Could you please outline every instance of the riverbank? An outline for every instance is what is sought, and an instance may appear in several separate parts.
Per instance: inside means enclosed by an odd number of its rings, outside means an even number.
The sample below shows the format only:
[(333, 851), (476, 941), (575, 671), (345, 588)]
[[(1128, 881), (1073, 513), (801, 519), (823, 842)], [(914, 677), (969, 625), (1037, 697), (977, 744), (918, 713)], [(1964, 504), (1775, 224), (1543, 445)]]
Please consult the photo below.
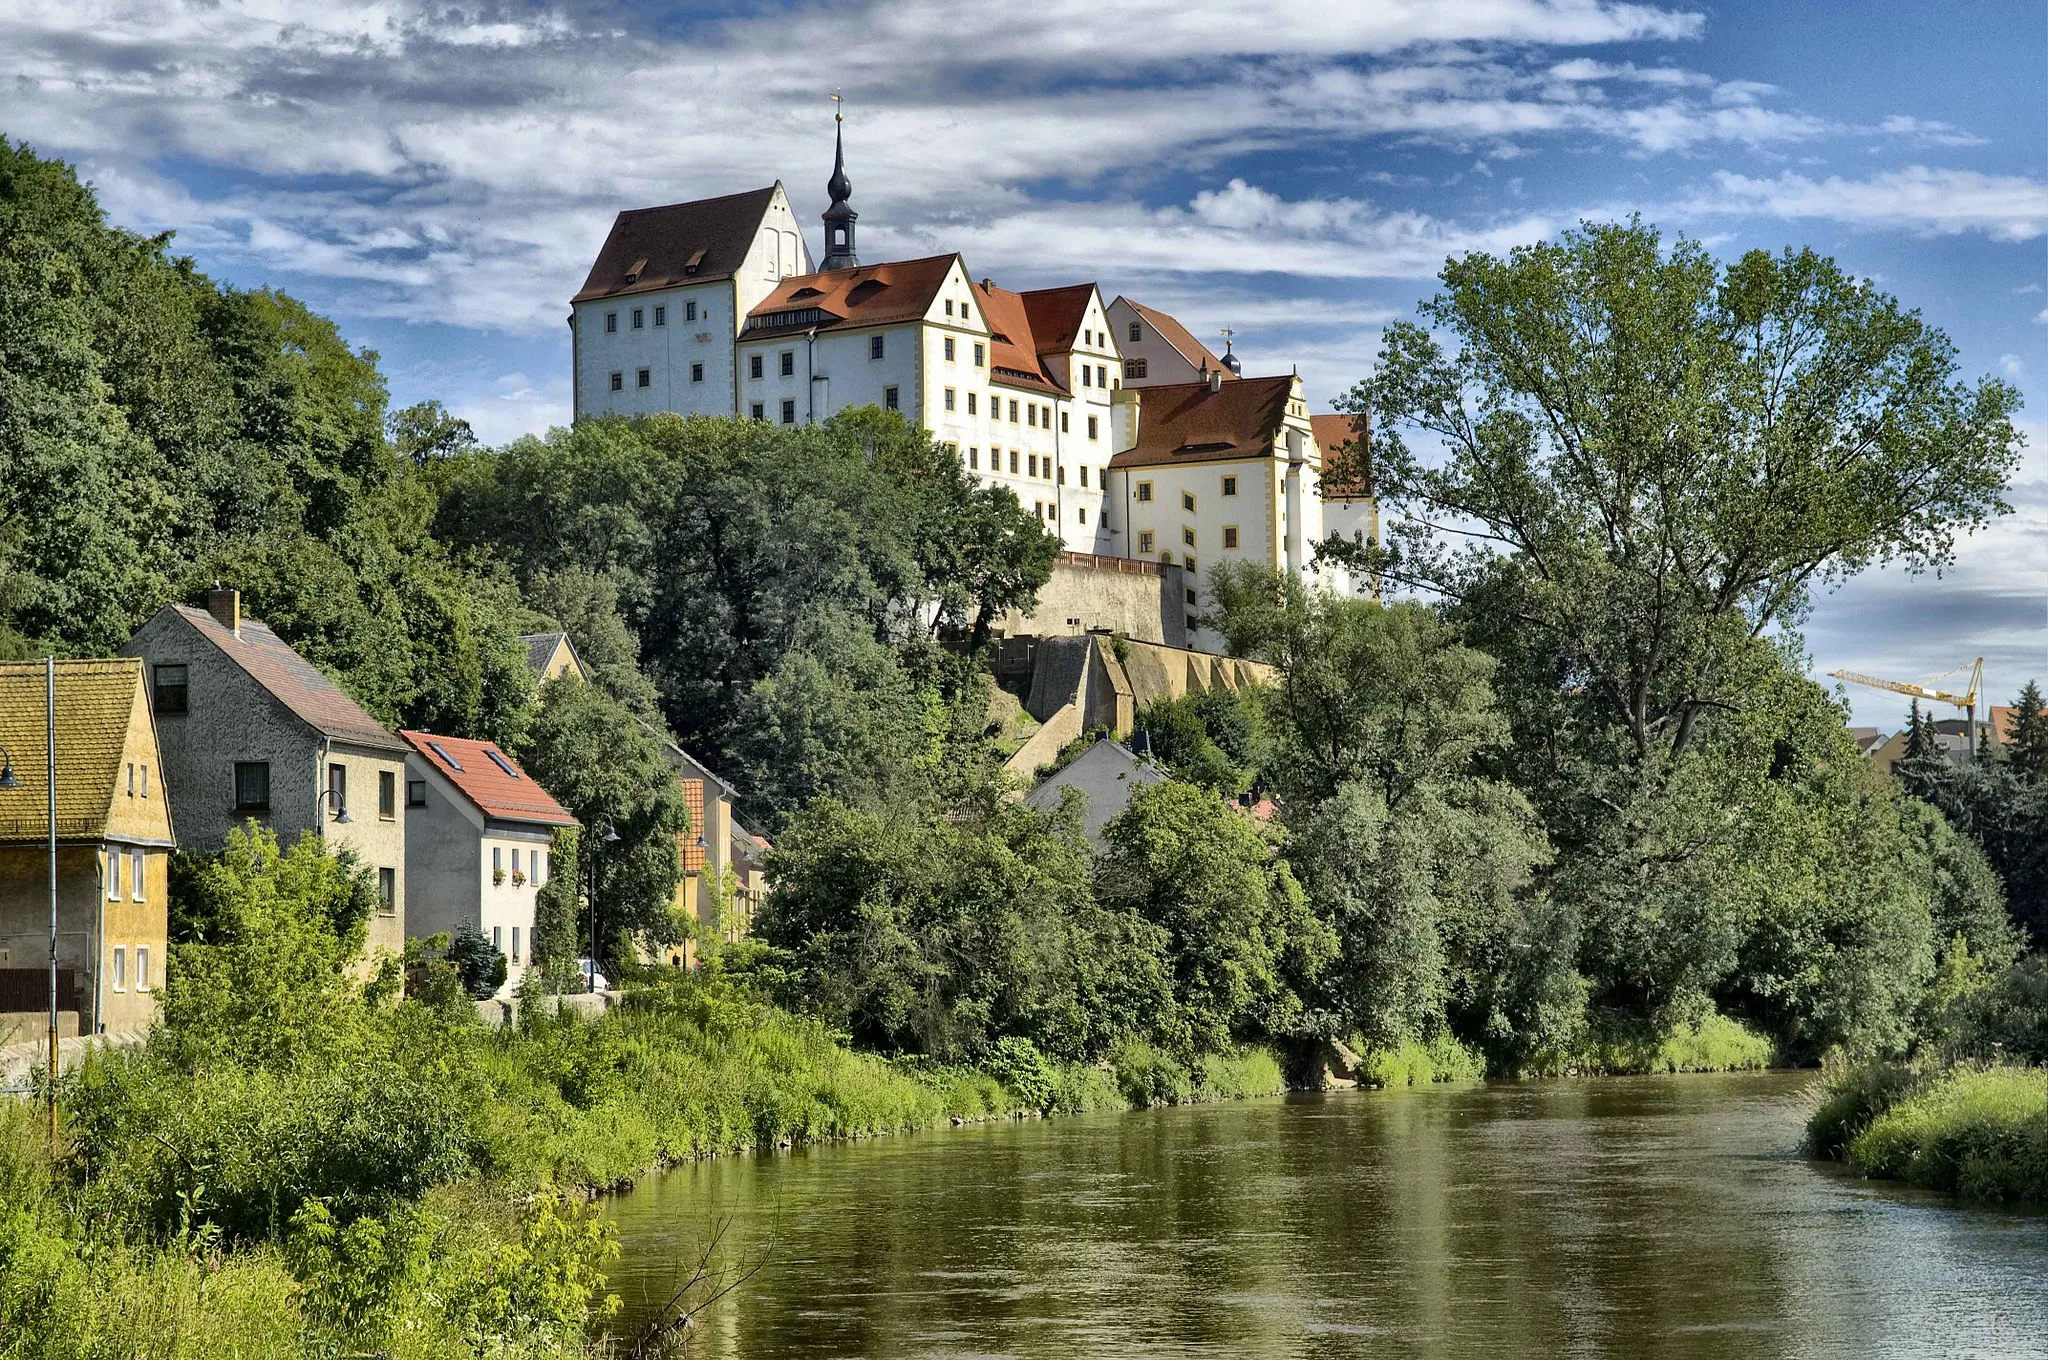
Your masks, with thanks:
[(2048, 1202), (2048, 1068), (1995, 1064), (1919, 1072), (1897, 1065), (1868, 1065), (1838, 1073), (1808, 1123), (1808, 1140), (1813, 1152), (1844, 1162), (1863, 1175), (1953, 1193), (1970, 1200)]

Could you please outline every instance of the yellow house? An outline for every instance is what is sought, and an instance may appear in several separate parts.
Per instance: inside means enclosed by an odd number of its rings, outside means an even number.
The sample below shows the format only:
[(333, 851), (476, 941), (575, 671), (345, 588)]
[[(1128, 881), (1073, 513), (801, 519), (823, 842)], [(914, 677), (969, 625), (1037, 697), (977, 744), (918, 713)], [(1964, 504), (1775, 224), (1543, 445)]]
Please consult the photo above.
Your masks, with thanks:
[(526, 647), (529, 666), (533, 672), (537, 686), (565, 674), (573, 675), (578, 679), (588, 682), (591, 678), (567, 633), (554, 632), (521, 636), (521, 642)]
[[(176, 846), (153, 716), (139, 658), (112, 658), (55, 662), (57, 986), (60, 1034), (137, 1032), (151, 1026), (167, 959), (167, 859)], [(50, 766), (44, 663), (0, 663), (0, 916), (0, 1042), (32, 1042), (47, 1031), (51, 900), (48, 859)]]

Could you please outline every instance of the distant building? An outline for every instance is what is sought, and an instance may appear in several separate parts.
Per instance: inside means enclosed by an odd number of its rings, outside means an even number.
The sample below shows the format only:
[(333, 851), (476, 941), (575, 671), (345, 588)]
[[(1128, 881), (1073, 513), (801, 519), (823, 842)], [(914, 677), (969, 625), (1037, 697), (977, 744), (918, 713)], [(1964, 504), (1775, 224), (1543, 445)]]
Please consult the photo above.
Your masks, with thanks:
[(1122, 355), (1122, 385), (1138, 388), (1200, 382), (1207, 372), (1222, 372), (1226, 381), (1238, 378), (1240, 366), (1234, 355), (1217, 356), (1173, 316), (1120, 295), (1108, 308), (1107, 315), (1115, 341)]
[[(60, 660), (55, 669), (57, 892), (57, 996), (60, 1036), (143, 1031), (152, 1024), (167, 955), (167, 861), (176, 844), (155, 725), (138, 659)], [(0, 663), (0, 751), (15, 788), (0, 788), (0, 1044), (31, 1041), (47, 1033), (49, 999), (49, 757), (45, 667), (42, 663)]]
[[(1378, 544), (1380, 529), (1377, 501), (1372, 488), (1364, 437), (1369, 425), (1368, 417), (1321, 413), (1310, 418), (1319, 457), (1318, 484), (1325, 536)], [(1379, 595), (1378, 582), (1372, 576), (1333, 570), (1330, 575), (1331, 585), (1343, 594), (1375, 598)]]
[[(735, 941), (747, 928), (756, 899), (745, 894), (759, 886), (740, 873), (740, 852), (747, 849), (733, 812), (738, 790), (643, 719), (643, 725), (659, 738), (685, 803), (689, 824), (677, 839), (684, 873), (672, 905), (678, 915), (703, 925), (716, 921), (724, 938)], [(696, 960), (693, 947), (687, 941), (665, 950), (666, 961), (676, 967), (692, 966)], [(723, 915), (717, 911), (719, 897), (729, 886), (737, 891)]]
[[(1951, 763), (1965, 763), (1974, 758), (1975, 753), (1969, 734), (1966, 719), (1933, 719), (1935, 745)], [(1904, 728), (1875, 744), (1864, 749), (1866, 754), (1880, 769), (1893, 773), (1905, 758), (1909, 734)], [(2001, 745), (1998, 724), (1994, 721), (1979, 721), (1978, 734), (1991, 733), (1994, 747)]]
[(411, 749), (406, 764), (408, 923), (412, 935), (423, 936), (477, 926), (507, 958), (508, 976), (500, 995), (515, 993), (531, 962), (537, 893), (552, 875), (551, 840), (555, 831), (577, 825), (576, 819), (494, 744), (406, 730), (400, 734)]
[(1086, 799), (1082, 812), (1083, 831), (1092, 844), (1101, 848), (1103, 828), (1126, 809), (1138, 790), (1169, 779), (1168, 772), (1115, 740), (1104, 737), (1033, 789), (1025, 798), (1028, 805), (1041, 812), (1053, 812), (1061, 806), (1067, 789), (1075, 789)]
[(1878, 728), (1870, 726), (1851, 726), (1848, 731), (1860, 755), (1868, 756), (1886, 741), (1886, 735)]
[(166, 604), (120, 651), (145, 663), (163, 757), (164, 779), (188, 851), (219, 850), (230, 828), (248, 820), (269, 827), (287, 847), (308, 831), (323, 838), (333, 850), (351, 849), (376, 880), (379, 906), (368, 929), (369, 948), (401, 952), (406, 934), (405, 907), (406, 849), (401, 790), (409, 748), (264, 624), (242, 616), (237, 590), (210, 590), (206, 609)]
[(528, 663), (538, 686), (565, 674), (570, 674), (588, 683), (590, 676), (569, 636), (562, 632), (521, 635), (520, 641), (526, 647)]

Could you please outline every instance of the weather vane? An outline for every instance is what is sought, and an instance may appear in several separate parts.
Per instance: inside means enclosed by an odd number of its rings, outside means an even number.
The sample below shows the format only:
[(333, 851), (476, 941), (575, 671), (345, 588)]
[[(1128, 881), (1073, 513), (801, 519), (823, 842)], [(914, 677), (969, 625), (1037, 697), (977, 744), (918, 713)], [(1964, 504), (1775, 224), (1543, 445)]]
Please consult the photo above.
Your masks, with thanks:
[(1226, 326), (1220, 330), (1220, 336), (1226, 340), (1226, 348), (1228, 348), (1232, 339), (1234, 332), (1232, 328)]
[(839, 91), (835, 90), (829, 97), (835, 106), (834, 114), (835, 122), (843, 122), (843, 113), (840, 107), (842, 103), (842, 97)]

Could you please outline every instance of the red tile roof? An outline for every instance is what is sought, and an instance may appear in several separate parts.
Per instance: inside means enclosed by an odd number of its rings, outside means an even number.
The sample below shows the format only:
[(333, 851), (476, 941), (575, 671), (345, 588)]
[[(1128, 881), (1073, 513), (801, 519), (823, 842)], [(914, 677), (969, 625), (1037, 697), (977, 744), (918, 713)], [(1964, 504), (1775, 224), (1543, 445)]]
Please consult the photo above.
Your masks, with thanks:
[(1096, 293), (1095, 283), (1084, 283), (1057, 288), (1029, 291), (1017, 294), (1023, 306), (1034, 341), (1036, 353), (1042, 356), (1066, 354), (1075, 348), (1090, 303)]
[(1114, 454), (1110, 465), (1116, 468), (1244, 459), (1271, 455), (1297, 379), (1282, 376), (1224, 381), (1213, 393), (1206, 383), (1169, 384), (1130, 390), (1139, 400), (1138, 445)]
[(1223, 366), (1220, 359), (1196, 338), (1172, 316), (1125, 297), (1125, 301), (1166, 341), (1196, 367), (1223, 371), (1225, 382), (1237, 380), (1237, 376)]
[(786, 277), (768, 297), (750, 311), (741, 340), (801, 333), (815, 327), (824, 331), (916, 321), (928, 313), (958, 254), (944, 255)]
[(771, 187), (697, 201), (620, 212), (584, 284), (571, 303), (729, 277), (740, 268), (757, 235), (776, 189)]
[[(1317, 414), (1310, 417), (1315, 440), (1322, 456), (1323, 476), (1320, 495), (1326, 500), (1349, 500), (1369, 498), (1369, 480), (1366, 476), (1366, 452), (1354, 442), (1369, 426), (1368, 417), (1339, 414)], [(1354, 444), (1347, 453), (1346, 443)]]
[(1066, 391), (1046, 370), (1040, 359), (1041, 351), (1034, 338), (1029, 313), (1022, 295), (997, 287), (985, 280), (973, 286), (991, 333), (989, 361), (992, 380), (1011, 386), (1062, 396)]
[[(577, 826), (575, 818), (492, 743), (437, 735), (405, 729), (400, 734), (415, 753), (442, 774), (491, 819), (554, 826)], [(500, 766), (493, 756), (505, 762)]]
[(402, 752), (405, 744), (368, 714), (347, 693), (282, 640), (265, 623), (243, 617), (238, 635), (224, 626), (206, 610), (184, 605), (173, 605), (180, 616), (296, 716), (318, 732), (332, 739), (364, 747)]

